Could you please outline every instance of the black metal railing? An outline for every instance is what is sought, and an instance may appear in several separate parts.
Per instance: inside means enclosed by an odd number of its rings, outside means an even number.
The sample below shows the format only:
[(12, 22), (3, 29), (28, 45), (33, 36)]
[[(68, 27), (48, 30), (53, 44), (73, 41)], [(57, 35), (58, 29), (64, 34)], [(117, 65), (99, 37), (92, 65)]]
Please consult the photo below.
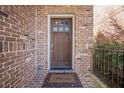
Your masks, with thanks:
[(102, 81), (108, 86), (106, 87), (124, 87), (124, 70), (123, 72), (124, 68), (124, 51), (122, 50), (118, 50), (104, 49), (96, 48), (93, 53), (93, 73)]

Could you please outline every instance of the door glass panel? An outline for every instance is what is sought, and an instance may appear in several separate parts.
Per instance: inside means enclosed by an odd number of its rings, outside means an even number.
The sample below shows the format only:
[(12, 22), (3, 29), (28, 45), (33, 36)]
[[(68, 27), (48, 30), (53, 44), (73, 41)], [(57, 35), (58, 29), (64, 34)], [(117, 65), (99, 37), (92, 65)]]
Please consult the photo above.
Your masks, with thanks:
[(59, 26), (64, 26), (64, 22), (60, 20), (59, 22)]
[(58, 21), (55, 21), (55, 25), (59, 24), (58, 23)]
[(72, 26), (71, 21), (70, 19), (56, 18), (54, 19), (53, 17), (52, 21), (53, 19), (52, 24), (52, 31), (55, 32), (67, 32), (71, 31), (71, 26), (72, 28), (71, 24)]
[(68, 22), (66, 20), (65, 23), (66, 27), (68, 24)]
[(63, 27), (59, 27), (59, 31), (61, 32), (64, 31)]
[(56, 31), (54, 32), (58, 31), (58, 28), (57, 27), (53, 27), (53, 31)]
[(65, 28), (65, 32), (68, 32), (69, 31), (69, 27), (66, 26)]

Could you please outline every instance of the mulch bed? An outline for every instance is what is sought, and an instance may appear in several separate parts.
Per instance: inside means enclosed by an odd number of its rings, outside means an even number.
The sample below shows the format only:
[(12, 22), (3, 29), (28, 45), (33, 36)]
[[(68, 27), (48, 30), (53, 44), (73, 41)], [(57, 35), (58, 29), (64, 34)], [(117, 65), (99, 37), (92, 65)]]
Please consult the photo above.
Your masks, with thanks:
[(81, 83), (77, 75), (75, 74), (77, 73), (49, 73), (44, 81), (43, 86), (41, 87), (52, 88), (75, 88), (73, 87), (77, 88), (75, 87), (79, 88), (84, 86), (81, 85)]

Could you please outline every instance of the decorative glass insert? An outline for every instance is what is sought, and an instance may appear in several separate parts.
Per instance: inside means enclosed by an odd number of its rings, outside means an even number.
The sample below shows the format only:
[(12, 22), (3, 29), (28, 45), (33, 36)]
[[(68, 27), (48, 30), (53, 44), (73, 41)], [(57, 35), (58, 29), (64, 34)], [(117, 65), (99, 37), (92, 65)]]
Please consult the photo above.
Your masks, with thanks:
[(55, 21), (55, 24), (58, 24), (58, 21)]
[(65, 25), (68, 25), (68, 23), (69, 22), (65, 21)]
[(59, 21), (59, 26), (64, 26), (64, 22), (63, 21)]
[(64, 31), (63, 27), (59, 27), (59, 31), (61, 32)]
[(65, 32), (68, 32), (69, 31), (69, 27), (65, 27)]
[(56, 31), (54, 32), (58, 31), (58, 28), (57, 27), (53, 27), (53, 31)]
[(71, 31), (72, 23), (71, 25), (72, 21), (71, 23), (72, 20), (68, 18), (53, 18), (52, 21), (52, 25), (51, 23), (52, 29), (52, 31), (55, 32), (67, 32)]

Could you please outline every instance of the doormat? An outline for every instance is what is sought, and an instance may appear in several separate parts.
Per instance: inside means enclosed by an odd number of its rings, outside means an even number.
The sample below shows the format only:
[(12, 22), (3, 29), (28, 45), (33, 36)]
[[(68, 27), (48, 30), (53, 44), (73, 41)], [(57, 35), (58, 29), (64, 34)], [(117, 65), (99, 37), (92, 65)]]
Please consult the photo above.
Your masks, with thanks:
[(67, 88), (72, 87), (83, 87), (81, 84), (81, 83), (77, 75), (75, 74), (77, 73), (49, 73), (46, 78), (44, 82), (42, 87), (54, 87), (52, 88), (56, 87), (57, 89), (57, 87), (60, 88), (58, 87), (63, 88), (69, 87)]
[(50, 78), (49, 83), (76, 83), (75, 79), (74, 74), (52, 74)]

